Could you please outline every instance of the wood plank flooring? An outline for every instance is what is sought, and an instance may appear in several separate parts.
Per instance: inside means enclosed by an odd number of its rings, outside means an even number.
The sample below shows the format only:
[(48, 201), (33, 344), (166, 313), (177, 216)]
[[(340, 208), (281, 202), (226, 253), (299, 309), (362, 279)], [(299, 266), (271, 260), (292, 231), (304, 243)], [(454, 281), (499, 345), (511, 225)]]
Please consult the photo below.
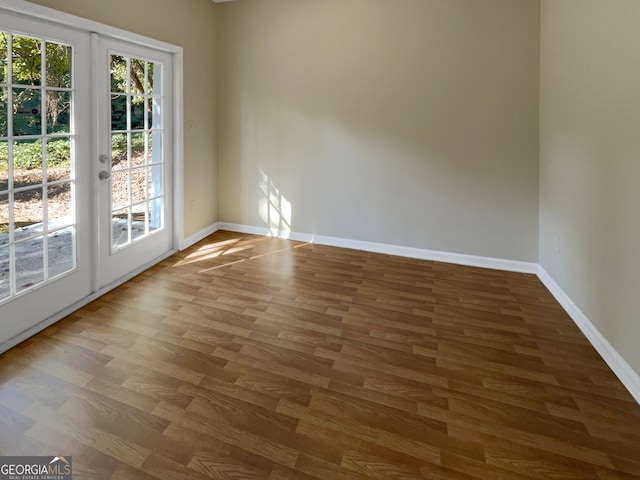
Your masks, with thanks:
[(73, 455), (74, 479), (196, 479), (351, 480), (374, 479), (584, 479), (603, 480), (640, 478), (640, 408), (536, 277), (224, 232), (218, 232), (190, 249), (167, 260), (15, 348), (0, 357), (0, 455)]

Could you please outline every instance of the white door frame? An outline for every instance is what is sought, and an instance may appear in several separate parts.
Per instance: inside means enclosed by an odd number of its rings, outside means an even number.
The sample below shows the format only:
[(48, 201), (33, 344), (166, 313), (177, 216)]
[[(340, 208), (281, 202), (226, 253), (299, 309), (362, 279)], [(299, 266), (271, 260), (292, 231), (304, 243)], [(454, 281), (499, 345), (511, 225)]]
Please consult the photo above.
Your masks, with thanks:
[[(128, 274), (109, 285), (100, 288), (97, 283), (97, 275), (93, 275), (92, 293), (74, 304), (57, 312), (53, 311), (46, 319), (9, 339), (0, 339), (0, 353), (7, 350), (87, 304), (148, 268), (157, 261), (175, 252), (184, 239), (184, 221), (183, 206), (184, 202), (183, 165), (183, 51), (181, 47), (133, 33), (63, 12), (31, 3), (25, 0), (0, 0), (0, 8), (35, 19), (43, 21), (69, 29), (80, 31), (89, 34), (95, 34), (131, 43), (149, 47), (172, 54), (173, 60), (173, 87), (172, 91), (173, 111), (173, 232), (173, 249), (161, 258)], [(96, 250), (91, 255), (93, 273), (97, 267), (97, 232), (93, 232), (92, 237), (93, 246)], [(98, 160), (91, 162), (92, 185), (97, 186), (98, 178)], [(90, 160), (97, 160), (97, 132), (93, 131), (91, 152), (96, 156)], [(92, 90), (92, 110), (95, 114), (97, 107), (97, 94)], [(92, 208), (97, 214), (98, 198), (94, 195)], [(95, 72), (95, 64), (91, 68)]]

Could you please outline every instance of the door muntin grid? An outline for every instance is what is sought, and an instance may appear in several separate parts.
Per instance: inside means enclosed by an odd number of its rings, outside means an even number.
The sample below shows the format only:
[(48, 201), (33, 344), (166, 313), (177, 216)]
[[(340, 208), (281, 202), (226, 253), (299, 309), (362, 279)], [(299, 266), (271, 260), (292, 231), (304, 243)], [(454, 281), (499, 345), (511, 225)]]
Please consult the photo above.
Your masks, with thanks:
[(76, 237), (74, 128), (73, 117), (74, 95), (73, 46), (41, 37), (25, 35), (7, 30), (0, 30), (0, 304), (52, 281), (76, 269)]
[(111, 136), (110, 191), (111, 251), (115, 252), (131, 245), (165, 228), (164, 211), (165, 194), (163, 173), (165, 164), (163, 142), (163, 87), (162, 82), (163, 64), (157, 62), (113, 52), (109, 54), (110, 70), (110, 132)]

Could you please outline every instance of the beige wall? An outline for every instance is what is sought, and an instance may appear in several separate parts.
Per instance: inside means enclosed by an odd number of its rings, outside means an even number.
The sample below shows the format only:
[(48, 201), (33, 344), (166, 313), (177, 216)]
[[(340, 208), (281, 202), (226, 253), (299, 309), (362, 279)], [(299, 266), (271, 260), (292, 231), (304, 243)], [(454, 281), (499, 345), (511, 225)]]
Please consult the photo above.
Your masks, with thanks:
[(640, 3), (636, 0), (542, 0), (541, 131), (540, 263), (634, 369), (640, 373), (640, 296), (638, 276), (640, 269), (639, 241), (640, 237), (640, 28)]
[[(216, 62), (215, 5), (209, 0), (31, 0), (32, 2), (177, 45), (184, 48), (184, 190), (185, 218), (184, 233), (187, 237), (213, 224), (217, 219), (217, 206), (218, 198), (216, 186), (217, 167)], [(190, 210), (191, 199), (195, 201), (195, 209)], [(191, 120), (194, 128), (188, 128)]]
[[(280, 212), (294, 231), (446, 251), (527, 261), (537, 261), (538, 209), (539, 4), (537, 0), (245, 0), (220, 5), (219, 163), (220, 220), (263, 227)], [(270, 219), (265, 216), (263, 186), (268, 177), (275, 210)]]

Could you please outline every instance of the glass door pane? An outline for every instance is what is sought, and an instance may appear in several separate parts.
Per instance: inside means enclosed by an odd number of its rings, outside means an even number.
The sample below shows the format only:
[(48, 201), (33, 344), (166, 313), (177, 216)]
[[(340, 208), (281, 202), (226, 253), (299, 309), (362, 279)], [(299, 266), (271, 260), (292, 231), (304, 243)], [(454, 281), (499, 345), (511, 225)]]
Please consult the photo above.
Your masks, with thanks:
[(44, 37), (27, 36), (7, 30), (0, 30), (0, 303), (32, 290), (76, 269), (76, 217), (74, 208), (76, 187), (73, 148), (75, 140), (72, 121), (75, 90), (74, 82), (73, 47)]
[(163, 207), (165, 196), (162, 180), (162, 171), (165, 163), (162, 141), (163, 90), (161, 81), (163, 64), (118, 53), (111, 53), (109, 59), (110, 99), (111, 175), (110, 181), (111, 243), (112, 252), (125, 248), (164, 227)]

